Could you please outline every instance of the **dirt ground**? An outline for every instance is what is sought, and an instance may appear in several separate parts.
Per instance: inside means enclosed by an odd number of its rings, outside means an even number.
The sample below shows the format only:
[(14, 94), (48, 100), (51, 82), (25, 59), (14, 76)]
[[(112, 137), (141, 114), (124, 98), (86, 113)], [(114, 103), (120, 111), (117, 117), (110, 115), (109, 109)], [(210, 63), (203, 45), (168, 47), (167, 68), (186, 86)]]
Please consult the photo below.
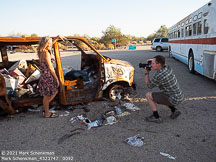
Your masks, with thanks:
[[(135, 68), (135, 80), (137, 84), (137, 90), (132, 97), (133, 104), (141, 109), (137, 111), (130, 111), (122, 107), (122, 111), (128, 111), (130, 115), (118, 118), (116, 123), (112, 125), (106, 125), (88, 130), (86, 125), (79, 121), (73, 123), (69, 122), (72, 117), (83, 114), (90, 120), (101, 119), (103, 115), (110, 110), (114, 110), (114, 105), (120, 106), (129, 101), (123, 101), (119, 104), (118, 102), (110, 102), (105, 99), (86, 104), (66, 107), (61, 106), (56, 108), (57, 113), (64, 116), (54, 119), (48, 119), (42, 118), (38, 108), (29, 111), (14, 115), (0, 118), (0, 142), (1, 158), (24, 157), (35, 157), (38, 152), (37, 158), (44, 157), (41, 161), (50, 161), (44, 158), (53, 157), (57, 157), (51, 161), (109, 161), (127, 162), (140, 161), (152, 161), (156, 162), (165, 161), (182, 161), (186, 162), (195, 161), (201, 162), (205, 161), (212, 162), (216, 162), (216, 105), (216, 82), (200, 75), (193, 75), (188, 72), (186, 65), (172, 58), (169, 58), (167, 52), (159, 52), (151, 51), (149, 47), (132, 51), (127, 50), (117, 51), (102, 52), (102, 54), (114, 58), (129, 61)], [(182, 113), (176, 120), (169, 119), (170, 111), (166, 106), (158, 105), (158, 110), (164, 123), (159, 124), (146, 122), (144, 119), (152, 113), (145, 99), (146, 92), (152, 91), (144, 86), (144, 71), (138, 67), (139, 62), (144, 62), (149, 58), (159, 54), (166, 57), (166, 62), (172, 67), (185, 96), (185, 101), (177, 107)], [(137, 134), (145, 138), (143, 146), (139, 147), (131, 146), (125, 142), (126, 139)], [(159, 153), (167, 153), (176, 159), (171, 159)], [(69, 56), (65, 56), (61, 61), (68, 60)], [(24, 151), (32, 155), (21, 155)], [(150, 77), (155, 73), (152, 70)], [(76, 56), (71, 56), (74, 61)], [(159, 89), (152, 89), (157, 92)], [(1, 159), (3, 162), (7, 159)], [(51, 153), (48, 155), (44, 153)]]

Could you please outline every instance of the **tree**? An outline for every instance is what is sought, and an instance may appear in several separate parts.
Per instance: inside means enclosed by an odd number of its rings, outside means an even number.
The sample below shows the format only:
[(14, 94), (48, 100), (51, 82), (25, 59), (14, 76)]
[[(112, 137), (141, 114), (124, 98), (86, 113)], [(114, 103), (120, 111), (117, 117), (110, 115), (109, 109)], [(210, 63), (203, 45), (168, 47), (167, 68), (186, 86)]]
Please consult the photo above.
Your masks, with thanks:
[(168, 28), (164, 25), (163, 24), (157, 32), (156, 31), (156, 36), (159, 37), (166, 37), (168, 32)]
[(20, 32), (16, 33), (12, 32), (7, 35), (9, 36), (19, 36), (26, 35)]
[(35, 33), (31, 34), (31, 37), (37, 37), (39, 36)]
[(111, 44), (113, 39), (117, 40), (116, 41), (116, 45), (117, 47), (122, 46), (128, 45), (129, 41), (129, 38), (125, 35), (122, 34), (119, 28), (114, 27), (116, 26), (111, 25), (106, 29), (107, 30), (102, 32), (103, 34), (102, 38), (101, 38), (100, 42), (105, 44), (107, 46), (109, 44)]
[(166, 37), (168, 32), (168, 28), (164, 25), (160, 25), (162, 26), (154, 33), (150, 34), (147, 38), (147, 40), (153, 41), (152, 40), (156, 37)]

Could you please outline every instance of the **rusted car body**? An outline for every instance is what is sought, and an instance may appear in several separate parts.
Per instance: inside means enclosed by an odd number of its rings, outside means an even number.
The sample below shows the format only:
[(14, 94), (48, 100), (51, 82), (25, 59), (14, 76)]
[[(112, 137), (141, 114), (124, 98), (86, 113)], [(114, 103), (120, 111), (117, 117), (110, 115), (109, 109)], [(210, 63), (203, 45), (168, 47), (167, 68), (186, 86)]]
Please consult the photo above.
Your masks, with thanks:
[[(101, 98), (105, 91), (111, 100), (116, 100), (118, 94), (122, 95), (126, 87), (134, 87), (134, 67), (130, 63), (123, 61), (114, 59), (104, 56), (97, 51), (92, 45), (87, 42), (85, 38), (79, 37), (65, 37), (67, 41), (71, 42), (80, 52), (81, 56), (81, 65), (80, 70), (87, 69), (89, 71), (94, 70), (95, 79), (93, 84), (86, 88), (83, 82), (83, 78), (74, 80), (67, 80), (64, 75), (60, 52), (59, 48), (59, 44), (60, 40), (57, 40), (53, 45), (53, 53), (55, 57), (55, 67), (56, 73), (59, 79), (60, 83), (59, 91), (57, 96), (51, 104), (71, 105), (88, 102)], [(15, 113), (15, 108), (33, 105), (42, 103), (42, 96), (32, 97), (17, 98), (10, 101), (10, 96), (7, 94), (5, 81), (4, 77), (0, 73), (0, 106), (3, 110), (9, 114)], [(15, 62), (8, 61), (8, 53), (7, 46), (12, 45), (35, 45), (39, 43), (41, 37), (0, 37), (0, 51), (2, 59), (2, 62), (0, 62), (0, 69), (5, 68), (10, 68)], [(76, 41), (80, 41), (88, 47), (91, 52), (87, 52), (80, 47), (78, 42)], [(27, 60), (28, 64), (33, 62), (39, 65), (37, 60)]]

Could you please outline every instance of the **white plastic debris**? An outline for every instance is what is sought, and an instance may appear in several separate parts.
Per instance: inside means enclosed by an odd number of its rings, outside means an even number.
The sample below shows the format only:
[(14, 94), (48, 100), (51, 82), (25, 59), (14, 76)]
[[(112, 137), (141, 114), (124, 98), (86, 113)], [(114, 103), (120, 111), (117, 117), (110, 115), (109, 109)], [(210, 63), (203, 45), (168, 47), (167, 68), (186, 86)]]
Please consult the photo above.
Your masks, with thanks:
[(120, 93), (118, 93), (116, 97), (120, 100), (122, 97)]
[(33, 75), (29, 75), (31, 76), (27, 79), (26, 79), (25, 83), (29, 83), (33, 81), (38, 80), (40, 77), (40, 71), (36, 69), (32, 74)]
[(128, 144), (132, 146), (141, 147), (143, 144), (144, 137), (141, 137), (138, 133), (137, 135), (130, 137), (125, 140)]
[(28, 108), (28, 111), (33, 112), (40, 112), (41, 110), (40, 109), (36, 109)]
[(69, 120), (72, 124), (73, 123), (77, 121), (82, 121), (86, 124), (89, 124), (91, 121), (87, 118), (82, 115), (78, 115), (74, 117), (73, 117)]
[(58, 115), (62, 117), (65, 116), (63, 117), (68, 116), (69, 116), (70, 112), (69, 111), (65, 111), (65, 114)]
[(111, 125), (117, 123), (117, 121), (115, 117), (114, 116), (110, 116), (106, 118), (106, 124), (104, 125)]
[(88, 130), (89, 130), (93, 127), (99, 127), (103, 125), (103, 121), (101, 120), (96, 120), (94, 121), (93, 121), (89, 123), (88, 124)]
[(176, 160), (175, 159), (177, 158), (175, 157), (174, 157), (166, 153), (160, 152), (160, 155), (167, 157), (170, 159)]
[(123, 106), (127, 109), (133, 111), (140, 110), (140, 108), (136, 106), (132, 103), (124, 103)]
[(77, 117), (73, 117), (69, 120), (72, 124), (73, 123), (79, 120), (80, 119), (76, 116)]

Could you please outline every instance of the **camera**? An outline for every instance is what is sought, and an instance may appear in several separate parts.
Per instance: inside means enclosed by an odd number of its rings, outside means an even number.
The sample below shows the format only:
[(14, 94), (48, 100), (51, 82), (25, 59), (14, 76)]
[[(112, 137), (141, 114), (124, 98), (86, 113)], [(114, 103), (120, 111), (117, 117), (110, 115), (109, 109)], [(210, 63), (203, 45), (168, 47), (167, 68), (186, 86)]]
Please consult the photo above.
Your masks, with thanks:
[(152, 61), (148, 61), (147, 64), (143, 63), (139, 63), (139, 68), (145, 68), (145, 66), (147, 70), (150, 71), (151, 71), (151, 65)]

